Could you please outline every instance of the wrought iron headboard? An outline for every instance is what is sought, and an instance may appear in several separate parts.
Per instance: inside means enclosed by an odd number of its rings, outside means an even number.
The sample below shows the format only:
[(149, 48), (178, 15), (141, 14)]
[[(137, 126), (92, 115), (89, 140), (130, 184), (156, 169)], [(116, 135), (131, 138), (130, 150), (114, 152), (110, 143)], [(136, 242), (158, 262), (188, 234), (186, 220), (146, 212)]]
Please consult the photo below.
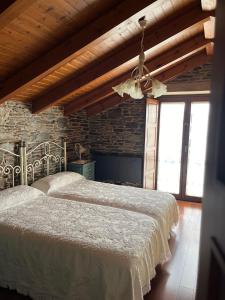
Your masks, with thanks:
[[(11, 184), (14, 188), (15, 184), (15, 181), (16, 177), (19, 177), (18, 183), (23, 185), (24, 183), (24, 157), (23, 155), (24, 151), (22, 143), (19, 148), (19, 154), (17, 154), (4, 148), (0, 147), (0, 178), (7, 178), (11, 180)], [(11, 162), (12, 159), (15, 162)]]
[[(63, 146), (60, 145), (52, 141), (47, 141), (39, 144), (30, 150), (28, 152), (25, 145), (24, 145), (23, 150), (23, 154), (24, 176), (24, 184), (28, 185), (28, 178), (29, 174), (33, 183), (35, 180), (35, 174), (37, 169), (42, 166), (46, 169), (46, 175), (48, 176), (50, 173), (50, 167), (51, 163), (58, 164), (59, 170), (61, 173), (62, 169), (65, 171), (67, 170), (67, 147), (66, 142), (63, 142)], [(32, 161), (32, 155), (39, 150), (43, 150), (43, 155), (41, 152), (41, 157), (35, 158)], [(58, 154), (54, 151), (53, 146), (62, 152), (62, 154)]]

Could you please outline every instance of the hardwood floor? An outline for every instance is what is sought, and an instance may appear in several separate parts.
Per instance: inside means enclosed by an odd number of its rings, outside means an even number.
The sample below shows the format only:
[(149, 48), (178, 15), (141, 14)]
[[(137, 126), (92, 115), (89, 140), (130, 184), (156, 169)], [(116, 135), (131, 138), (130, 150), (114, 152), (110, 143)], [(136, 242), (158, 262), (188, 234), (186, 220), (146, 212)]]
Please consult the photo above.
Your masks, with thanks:
[(170, 246), (172, 254), (172, 258), (168, 263), (161, 267), (158, 267), (157, 272), (157, 276), (152, 281), (152, 289), (150, 293), (145, 296), (145, 300), (195, 300), (195, 294), (197, 278), (198, 258), (200, 233), (201, 211), (201, 204), (178, 201), (180, 212), (180, 219), (179, 224), (175, 230), (170, 242)]
[[(172, 255), (171, 260), (163, 266), (157, 268), (157, 276), (152, 281), (152, 289), (150, 293), (145, 296), (144, 300), (194, 300), (195, 294), (197, 275), (198, 256), (200, 231), (201, 211), (201, 204), (198, 204), (187, 202), (178, 201), (180, 212), (180, 219), (179, 224), (175, 230), (173, 235), (170, 240), (170, 244)], [(30, 298), (19, 295), (15, 292), (0, 288), (0, 300), (29, 300)]]

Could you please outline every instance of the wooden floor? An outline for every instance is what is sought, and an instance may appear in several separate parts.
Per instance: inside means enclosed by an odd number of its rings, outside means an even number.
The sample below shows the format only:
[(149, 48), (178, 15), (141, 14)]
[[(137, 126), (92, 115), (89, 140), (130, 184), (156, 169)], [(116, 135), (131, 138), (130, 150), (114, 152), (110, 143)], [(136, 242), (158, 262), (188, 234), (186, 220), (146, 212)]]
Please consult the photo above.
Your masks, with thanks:
[[(198, 255), (200, 231), (201, 209), (201, 205), (199, 204), (178, 201), (180, 212), (180, 219), (179, 224), (175, 230), (170, 242), (172, 257), (168, 263), (157, 269), (157, 276), (152, 281), (152, 289), (150, 293), (146, 295), (144, 300), (194, 300), (195, 294), (197, 273)], [(31, 298), (25, 297), (9, 290), (0, 288), (0, 300), (27, 300)]]
[(172, 254), (172, 259), (162, 267), (158, 268), (156, 277), (152, 281), (152, 289), (150, 293), (146, 295), (145, 300), (194, 300), (195, 298), (196, 283), (197, 279), (198, 257), (200, 233), (201, 211), (201, 204), (197, 204), (188, 202), (184, 202), (178, 201), (180, 212), (180, 217), (179, 224), (174, 231), (174, 234), (170, 241), (170, 247)]

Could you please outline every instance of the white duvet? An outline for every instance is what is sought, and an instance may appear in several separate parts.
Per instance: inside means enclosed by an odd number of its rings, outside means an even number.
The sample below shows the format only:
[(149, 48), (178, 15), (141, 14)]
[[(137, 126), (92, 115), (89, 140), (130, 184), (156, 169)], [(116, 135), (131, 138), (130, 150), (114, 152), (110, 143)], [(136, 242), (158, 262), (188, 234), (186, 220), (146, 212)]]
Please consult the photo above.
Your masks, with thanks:
[(54, 197), (91, 203), (98, 204), (120, 208), (145, 214), (156, 219), (159, 223), (166, 239), (167, 239), (172, 228), (178, 221), (178, 210), (176, 200), (174, 196), (168, 193), (127, 186), (116, 185), (87, 180), (78, 174), (67, 172), (63, 172), (43, 178), (39, 181), (35, 182), (33, 186)]
[(109, 207), (73, 201), (67, 201), (40, 195), (35, 198), (7, 209), (0, 211), (0, 286), (12, 288), (24, 294), (30, 295), (33, 299), (44, 300), (62, 299), (93, 300), (142, 300), (144, 294), (150, 290), (150, 281), (155, 275), (155, 266), (167, 260), (170, 254), (162, 233), (156, 221), (148, 216), (120, 209)]

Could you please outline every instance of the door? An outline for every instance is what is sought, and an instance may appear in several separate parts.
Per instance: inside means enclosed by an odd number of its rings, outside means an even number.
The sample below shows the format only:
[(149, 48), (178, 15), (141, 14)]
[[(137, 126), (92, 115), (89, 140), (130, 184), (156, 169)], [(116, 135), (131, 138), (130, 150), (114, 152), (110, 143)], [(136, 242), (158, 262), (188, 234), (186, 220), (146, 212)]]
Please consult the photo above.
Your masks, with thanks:
[(212, 91), (210, 99), (210, 108), (209, 131), (207, 147), (207, 154), (206, 173), (203, 202), (202, 228), (201, 233), (200, 258), (197, 289), (196, 300), (225, 300), (225, 61), (224, 57), (225, 49), (225, 37), (224, 33), (225, 23), (225, 0), (220, 0), (217, 2), (216, 21), (216, 29), (215, 50), (213, 66), (213, 70)]
[(181, 165), (182, 146), (183, 126), (184, 118), (185, 102), (164, 102), (160, 104), (159, 136), (158, 152), (157, 171), (157, 189), (168, 192), (178, 195), (180, 194), (180, 187)]
[(186, 141), (184, 143), (184, 170), (182, 186), (182, 198), (191, 199), (196, 198), (202, 198), (203, 194), (204, 180), (205, 170), (206, 148), (208, 126), (209, 106), (209, 102), (190, 102), (187, 106), (188, 114), (190, 117), (188, 120), (188, 125), (186, 129), (187, 133)]
[(144, 167), (144, 182), (143, 184), (144, 188), (155, 189), (156, 187), (156, 164), (157, 148), (158, 116), (158, 112), (159, 104), (157, 100), (153, 99), (147, 99), (146, 106), (146, 119), (145, 140), (145, 144)]
[(157, 189), (167, 192), (173, 193), (178, 199), (183, 200), (200, 201), (203, 194), (203, 187), (205, 168), (205, 163), (206, 143), (208, 123), (209, 105), (208, 101), (203, 101), (206, 99), (196, 97), (190, 98), (182, 97), (182, 98), (170, 101), (166, 100), (162, 101), (160, 105), (159, 137), (158, 154), (158, 159), (157, 163), (158, 167), (157, 178)]

